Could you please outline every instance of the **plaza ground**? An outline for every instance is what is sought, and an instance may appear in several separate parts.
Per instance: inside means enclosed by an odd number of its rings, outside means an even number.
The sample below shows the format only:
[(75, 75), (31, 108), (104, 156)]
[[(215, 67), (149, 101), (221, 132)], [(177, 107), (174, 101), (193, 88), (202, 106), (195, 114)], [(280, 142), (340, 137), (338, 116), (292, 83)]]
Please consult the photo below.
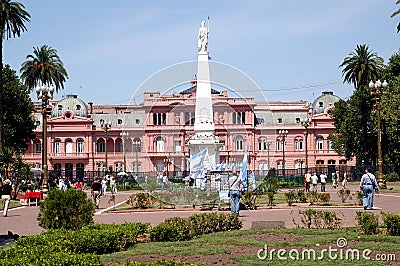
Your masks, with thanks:
[[(343, 222), (344, 227), (356, 226), (355, 216), (357, 211), (363, 210), (362, 206), (309, 206), (309, 204), (298, 204), (295, 206), (287, 206), (287, 204), (279, 204), (271, 208), (267, 207), (259, 208), (256, 210), (240, 210), (240, 218), (243, 222), (243, 229), (251, 229), (253, 221), (285, 221), (285, 228), (292, 228), (296, 227), (292, 220), (293, 216), (298, 222), (298, 210), (309, 208), (327, 209), (336, 211)], [(207, 212), (197, 209), (190, 208), (186, 210), (170, 210), (150, 210), (122, 212), (107, 212), (107, 210), (113, 207), (114, 202), (108, 202), (110, 193), (106, 196), (101, 198), (100, 209), (95, 213), (94, 220), (95, 223), (105, 223), (109, 224), (114, 223), (118, 224), (126, 222), (148, 222), (153, 226), (163, 221), (167, 218), (176, 216), (183, 217), (188, 217), (196, 213)], [(7, 217), (0, 216), (0, 235), (7, 235), (8, 230), (19, 235), (30, 235), (37, 234), (43, 231), (37, 219), (39, 208), (33, 204), (30, 206), (23, 206), (9, 210)], [(394, 189), (393, 192), (389, 190), (384, 193), (375, 194), (375, 212), (384, 211), (398, 214), (400, 211), (399, 203), (400, 199), (400, 193), (398, 189)], [(117, 193), (115, 201), (116, 204), (123, 202), (131, 196), (133, 192), (127, 191)], [(327, 190), (331, 195), (331, 200), (339, 200), (337, 194), (337, 190), (327, 185)], [(352, 185), (348, 188), (353, 192), (357, 191), (357, 185)], [(395, 188), (400, 187), (397, 183)]]

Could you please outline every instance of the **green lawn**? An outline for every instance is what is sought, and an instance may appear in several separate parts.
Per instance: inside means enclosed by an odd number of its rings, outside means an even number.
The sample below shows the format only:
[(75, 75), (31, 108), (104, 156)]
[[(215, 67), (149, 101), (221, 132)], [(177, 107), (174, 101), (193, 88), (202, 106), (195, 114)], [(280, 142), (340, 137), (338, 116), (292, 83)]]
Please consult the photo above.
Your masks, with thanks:
[[(266, 230), (259, 231), (253, 230), (245, 230), (222, 232), (202, 236), (190, 241), (156, 243), (158, 242), (140, 243), (126, 251), (101, 256), (103, 262), (108, 265), (118, 262), (134, 261), (134, 256), (158, 257), (176, 255), (180, 258), (185, 257), (185, 261), (191, 262), (191, 258), (194, 260), (200, 256), (203, 258), (205, 263), (213, 264), (213, 262), (210, 258), (219, 254), (228, 256), (227, 261), (232, 260), (241, 265), (333, 265), (341, 264), (348, 265), (389, 265), (388, 262), (379, 262), (375, 260), (366, 260), (360, 257), (360, 261), (345, 258), (333, 260), (325, 252), (322, 261), (318, 259), (322, 249), (331, 247), (340, 250), (337, 245), (336, 241), (340, 238), (344, 238), (352, 245), (341, 248), (345, 253), (348, 248), (360, 250), (360, 255), (363, 250), (368, 249), (373, 250), (371, 257), (378, 253), (391, 254), (397, 255), (397, 261), (400, 260), (400, 238), (387, 236), (364, 236), (359, 234), (355, 228), (347, 228), (338, 230), (314, 229), (309, 229), (300, 228), (296, 229)], [(262, 249), (266, 244), (269, 252), (272, 248), (276, 250), (282, 249), (287, 251), (286, 256), (289, 260), (279, 260), (276, 251), (272, 260), (268, 257), (263, 259), (257, 256), (258, 250)], [(301, 251), (311, 249), (316, 251), (316, 260), (305, 258), (306, 259), (293, 260), (288, 257), (288, 252), (293, 249), (299, 250), (301, 256)], [(273, 236), (274, 242), (268, 242), (269, 236)]]

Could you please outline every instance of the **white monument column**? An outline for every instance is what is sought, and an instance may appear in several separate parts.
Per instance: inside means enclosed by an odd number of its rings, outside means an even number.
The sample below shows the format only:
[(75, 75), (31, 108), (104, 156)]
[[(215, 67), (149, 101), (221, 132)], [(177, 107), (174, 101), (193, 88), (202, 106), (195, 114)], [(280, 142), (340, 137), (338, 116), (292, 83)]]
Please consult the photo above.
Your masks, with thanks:
[(204, 21), (202, 21), (198, 36), (198, 59), (197, 80), (196, 99), (195, 114), (194, 135), (189, 139), (190, 157), (205, 149), (208, 149), (208, 156), (206, 159), (210, 166), (218, 164), (220, 160), (219, 155), (219, 150), (222, 146), (215, 134), (215, 130), (213, 116), (212, 100), (209, 67), (208, 58), (209, 60), (208, 47), (208, 36), (209, 30), (206, 26)]

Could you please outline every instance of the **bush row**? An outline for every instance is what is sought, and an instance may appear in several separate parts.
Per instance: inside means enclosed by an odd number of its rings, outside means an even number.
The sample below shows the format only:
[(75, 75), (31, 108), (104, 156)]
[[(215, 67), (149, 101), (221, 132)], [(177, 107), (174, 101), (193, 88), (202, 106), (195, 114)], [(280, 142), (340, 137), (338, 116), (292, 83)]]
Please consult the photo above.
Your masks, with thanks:
[(319, 204), (325, 205), (329, 205), (330, 198), (330, 194), (328, 193), (319, 193), (315, 191), (311, 191), (307, 193), (303, 190), (291, 190), (289, 191), (284, 193), (286, 201), (290, 207), (294, 202), (298, 203), (296, 202), (306, 203), (308, 199), (311, 204), (316, 204), (321, 205)]
[(150, 231), (150, 235), (151, 241), (182, 241), (189, 240), (203, 234), (207, 234), (222, 231), (237, 230), (242, 227), (242, 222), (237, 215), (211, 212), (213, 213), (209, 213), (195, 214), (187, 218), (174, 217), (166, 219), (164, 222), (154, 227)]
[(91, 253), (100, 255), (125, 250), (134, 245), (137, 241), (137, 236), (145, 234), (148, 230), (149, 224), (139, 223), (125, 223), (120, 225), (111, 224), (100, 224), (88, 226), (76, 231), (61, 229), (50, 230), (42, 234), (21, 238), (16, 241), (16, 248), (42, 247), (54, 252), (69, 252), (78, 254)]
[(359, 232), (360, 230), (363, 234), (370, 235), (378, 234), (381, 232), (380, 227), (385, 227), (387, 235), (396, 236), (400, 236), (400, 214), (394, 214), (381, 211), (382, 218), (383, 222), (383, 226), (380, 226), (379, 221), (379, 214), (375, 214), (370, 212), (357, 211), (356, 216)]

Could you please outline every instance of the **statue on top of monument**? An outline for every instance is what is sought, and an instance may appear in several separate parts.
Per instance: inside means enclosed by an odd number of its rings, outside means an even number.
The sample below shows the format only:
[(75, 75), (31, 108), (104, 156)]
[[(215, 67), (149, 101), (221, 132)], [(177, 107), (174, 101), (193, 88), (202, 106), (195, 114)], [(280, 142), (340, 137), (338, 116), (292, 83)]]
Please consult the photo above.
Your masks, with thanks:
[(208, 41), (208, 36), (209, 30), (205, 25), (205, 21), (202, 21), (201, 23), (201, 27), (199, 28), (198, 39), (198, 52), (205, 52), (207, 51)]

